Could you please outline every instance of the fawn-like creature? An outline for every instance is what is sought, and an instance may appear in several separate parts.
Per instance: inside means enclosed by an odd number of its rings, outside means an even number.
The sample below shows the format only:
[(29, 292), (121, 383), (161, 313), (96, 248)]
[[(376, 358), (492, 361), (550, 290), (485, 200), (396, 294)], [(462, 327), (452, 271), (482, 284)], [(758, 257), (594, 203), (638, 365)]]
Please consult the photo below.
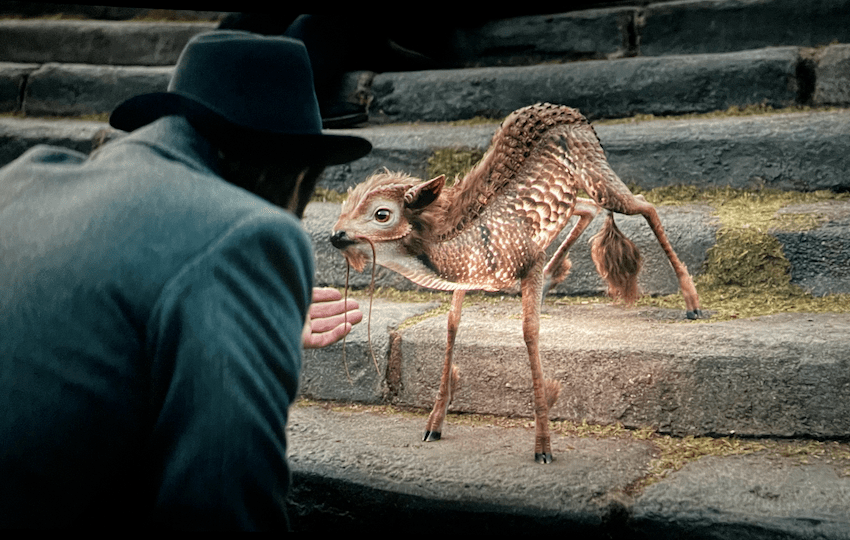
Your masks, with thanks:
[[(460, 374), (451, 362), (465, 290), (497, 291), (514, 287), (519, 279), (522, 295), (523, 331), (531, 366), (536, 427), (535, 462), (552, 462), (548, 414), (560, 391), (559, 382), (544, 380), (538, 346), (540, 305), (547, 289), (565, 278), (570, 266), (569, 249), (601, 208), (628, 215), (643, 214), (667, 255), (677, 276), (689, 318), (701, 317), (698, 296), (685, 265), (676, 256), (666, 236), (654, 207), (641, 197), (633, 195), (608, 164), (595, 130), (576, 109), (550, 104), (538, 104), (514, 111), (502, 123), (484, 157), (464, 178), (448, 188), (443, 175), (427, 181), (387, 171), (374, 175), (351, 191), (331, 236), (332, 245), (341, 250), (348, 263), (360, 272), (374, 253), (374, 262), (397, 272), (423, 287), (454, 291), (448, 321), (448, 340), (439, 391), (425, 431), (425, 442), (441, 438), (442, 424)], [(592, 257), (600, 274), (608, 281), (610, 295), (629, 304), (638, 297), (637, 276), (641, 260), (636, 248), (617, 228), (610, 213), (603, 228), (593, 239)], [(579, 219), (547, 264), (545, 250), (574, 214)], [(585, 190), (592, 199), (577, 198), (579, 190)]]

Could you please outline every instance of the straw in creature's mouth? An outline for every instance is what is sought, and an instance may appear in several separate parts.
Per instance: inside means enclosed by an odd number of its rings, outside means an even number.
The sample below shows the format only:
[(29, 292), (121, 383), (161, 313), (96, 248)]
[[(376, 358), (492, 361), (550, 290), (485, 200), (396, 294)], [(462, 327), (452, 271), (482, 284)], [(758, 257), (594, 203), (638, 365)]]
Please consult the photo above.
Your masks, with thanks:
[[(372, 344), (371, 335), (371, 326), (372, 304), (374, 293), (374, 288), (376, 273), (376, 252), (374, 243), (370, 239), (363, 237), (356, 237), (356, 239), (366, 242), (370, 245), (372, 252), (372, 271), (370, 285), (370, 291), (369, 314), (367, 322), (367, 335), (370, 351), (379, 378), (381, 374)], [(345, 284), (344, 305), (347, 306), (347, 298), (349, 286), (349, 270), (352, 266), (360, 273), (365, 266), (365, 256), (360, 252), (349, 248), (341, 252), (346, 260), (346, 275)], [(345, 350), (346, 339), (344, 336), (343, 341), (343, 360), (347, 376), (351, 384), (351, 379), (347, 364)], [(346, 310), (344, 323), (347, 323), (347, 312)]]

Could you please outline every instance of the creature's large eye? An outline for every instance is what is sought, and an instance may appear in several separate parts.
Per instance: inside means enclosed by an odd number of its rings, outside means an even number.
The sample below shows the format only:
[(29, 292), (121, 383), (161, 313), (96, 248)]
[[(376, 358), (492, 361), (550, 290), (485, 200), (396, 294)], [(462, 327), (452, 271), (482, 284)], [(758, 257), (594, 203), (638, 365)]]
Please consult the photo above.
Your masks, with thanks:
[(389, 209), (385, 208), (380, 208), (375, 211), (374, 217), (377, 222), (381, 223), (385, 223), (389, 221), (391, 217), (392, 213)]

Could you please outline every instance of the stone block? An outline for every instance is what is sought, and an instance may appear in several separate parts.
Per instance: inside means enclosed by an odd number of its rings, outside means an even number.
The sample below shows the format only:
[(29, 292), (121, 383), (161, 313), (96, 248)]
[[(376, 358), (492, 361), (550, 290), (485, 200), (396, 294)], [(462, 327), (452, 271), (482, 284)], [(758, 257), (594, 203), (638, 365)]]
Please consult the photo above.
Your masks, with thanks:
[(394, 122), (423, 121), (440, 122), (481, 117), (502, 118), (517, 108), (541, 101), (565, 104), (579, 109), (590, 119), (631, 116), (638, 113), (663, 115), (723, 110), (733, 106), (764, 104), (780, 107), (795, 104), (797, 97), (796, 73), (799, 53), (798, 48), (786, 47), (721, 54), (631, 58), (521, 67), (498, 67), (439, 71), (378, 74), (373, 81), (374, 98), (370, 110), (371, 118)]
[(24, 99), (24, 112), (29, 115), (46, 115), (71, 116), (91, 114), (108, 113), (125, 100), (139, 94), (166, 90), (174, 67), (96, 66), (81, 64), (64, 64), (50, 63), (44, 65), (29, 76)]
[(180, 53), (190, 38), (199, 33), (212, 30), (217, 26), (213, 23), (187, 23), (115, 22), (105, 23), (93, 20), (12, 20), (0, 21), (0, 58), (6, 61), (44, 63), (53, 62), (101, 65), (141, 65), (172, 66), (176, 63)]
[[(573, 306), (546, 305), (540, 324), (540, 351), (545, 376), (561, 382), (561, 395), (550, 412), (550, 418), (634, 427), (649, 426), (675, 435), (707, 435), (845, 437), (850, 420), (850, 408), (843, 397), (850, 387), (850, 364), (846, 354), (850, 321), (845, 314), (784, 314), (727, 322), (684, 322), (684, 310), (643, 310), (605, 305)], [(485, 302), (464, 309), (453, 354), (461, 375), (461, 386), (452, 403), (452, 411), (528, 417), (533, 415), (531, 379), (518, 302)], [(443, 354), (436, 344), (445, 342), (446, 317), (432, 317), (403, 330), (401, 339), (402, 389), (398, 399), (401, 404), (429, 409), (432, 405), (439, 381)]]
[[(344, 354), (342, 341), (321, 349), (305, 350), (299, 386), (299, 395), (315, 399), (352, 401), (376, 403), (385, 399), (389, 390), (386, 377), (392, 342), (392, 331), (405, 320), (434, 308), (435, 304), (392, 303), (375, 299), (372, 308), (371, 323), (369, 321), (370, 308), (368, 299), (361, 293), (358, 298), (364, 318), (346, 338)], [(379, 366), (376, 371), (375, 360)]]
[(647, 6), (638, 18), (639, 53), (646, 56), (727, 52), (787, 45), (814, 47), (828, 44), (834, 41), (850, 42), (850, 0), (813, 0), (805, 2), (794, 0), (686, 0), (667, 2), (654, 2)]
[(629, 27), (637, 10), (630, 8), (593, 9), (556, 14), (524, 16), (489, 21), (475, 28), (460, 28), (455, 31), (452, 47), (458, 66), (526, 65), (555, 60), (562, 61), (611, 58), (629, 54)]
[(20, 112), (22, 105), (22, 95), (28, 75), (40, 67), (36, 64), (25, 64), (0, 62), (0, 112)]
[(846, 106), (850, 105), (850, 44), (830, 45), (819, 55), (815, 71), (815, 85), (813, 99), (814, 105), (829, 105)]

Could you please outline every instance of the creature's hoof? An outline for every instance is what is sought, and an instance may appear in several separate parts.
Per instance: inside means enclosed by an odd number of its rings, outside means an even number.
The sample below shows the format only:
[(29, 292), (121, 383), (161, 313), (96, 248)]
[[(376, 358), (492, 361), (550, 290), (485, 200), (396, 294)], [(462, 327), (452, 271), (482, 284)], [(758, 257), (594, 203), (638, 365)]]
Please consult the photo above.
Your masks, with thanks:
[(553, 461), (553, 457), (551, 453), (548, 452), (544, 453), (535, 453), (535, 463), (548, 464)]
[(704, 317), (703, 312), (699, 309), (698, 309), (691, 311), (687, 311), (687, 318), (692, 320), (699, 319)]
[(438, 432), (426, 431), (423, 440), (424, 442), (428, 442), (437, 441), (441, 439), (441, 432)]

